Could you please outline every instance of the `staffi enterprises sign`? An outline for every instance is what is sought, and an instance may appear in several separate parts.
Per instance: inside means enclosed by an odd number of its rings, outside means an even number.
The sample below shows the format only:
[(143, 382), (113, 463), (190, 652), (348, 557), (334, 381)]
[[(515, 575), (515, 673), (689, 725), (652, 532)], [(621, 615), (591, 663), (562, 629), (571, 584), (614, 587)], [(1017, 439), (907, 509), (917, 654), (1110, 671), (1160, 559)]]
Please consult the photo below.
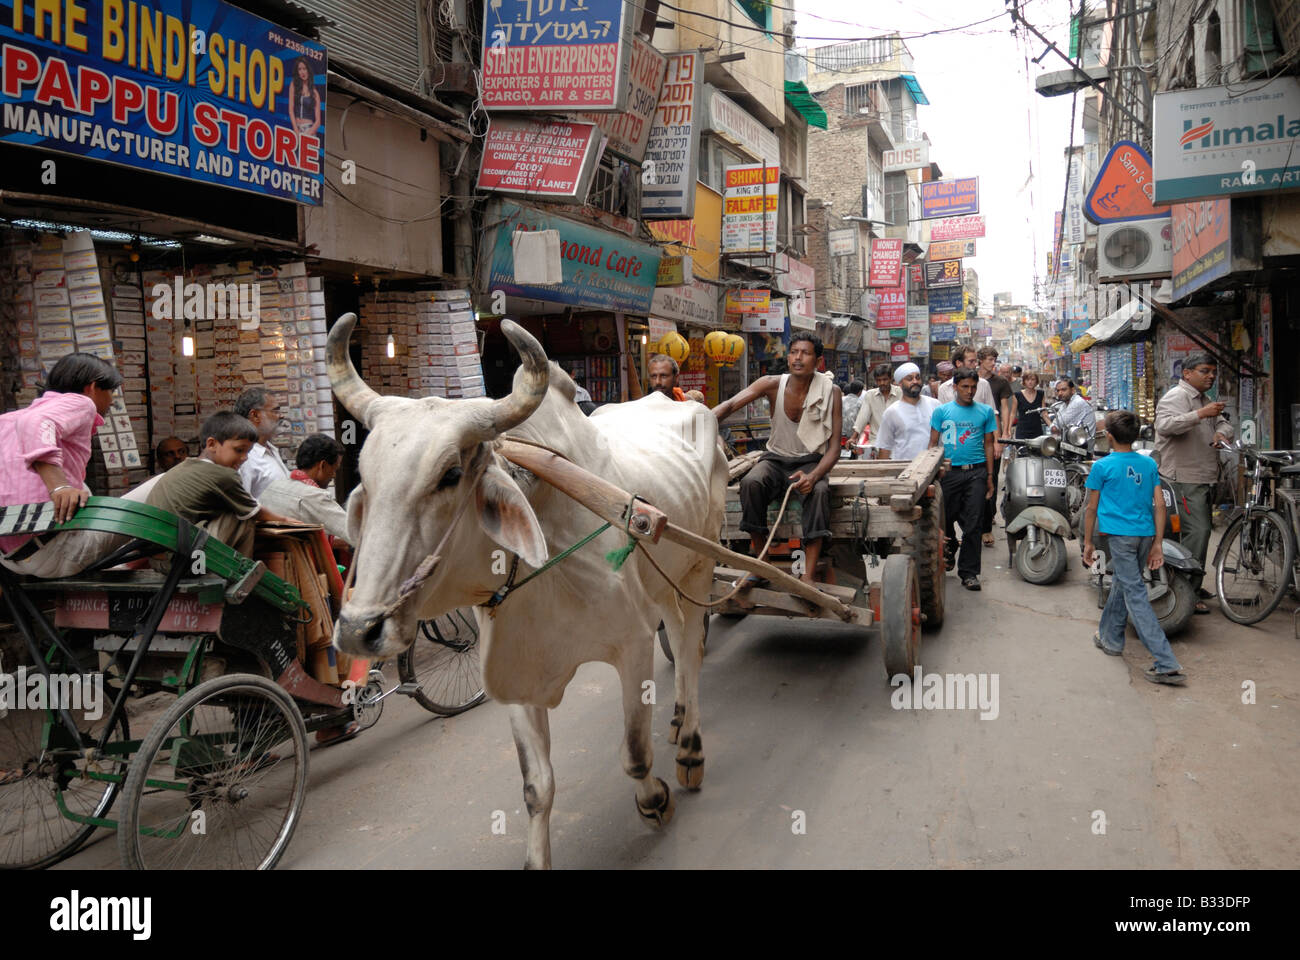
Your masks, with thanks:
[(1300, 79), (1284, 75), (1262, 86), (1243, 84), (1234, 96), (1227, 87), (1202, 88), (1157, 94), (1154, 99), (1154, 152), (1155, 204), (1300, 188), (1300, 152), (1295, 149), (1300, 133)]

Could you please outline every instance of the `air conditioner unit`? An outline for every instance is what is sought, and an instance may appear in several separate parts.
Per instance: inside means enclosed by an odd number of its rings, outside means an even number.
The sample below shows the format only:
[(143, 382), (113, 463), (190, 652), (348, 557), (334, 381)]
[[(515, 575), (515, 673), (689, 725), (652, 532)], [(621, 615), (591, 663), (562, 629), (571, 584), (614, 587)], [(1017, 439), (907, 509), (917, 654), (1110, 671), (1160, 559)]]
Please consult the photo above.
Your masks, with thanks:
[(1097, 258), (1098, 279), (1103, 282), (1114, 282), (1149, 279), (1168, 278), (1172, 272), (1172, 231), (1170, 218), (1101, 224), (1098, 229)]

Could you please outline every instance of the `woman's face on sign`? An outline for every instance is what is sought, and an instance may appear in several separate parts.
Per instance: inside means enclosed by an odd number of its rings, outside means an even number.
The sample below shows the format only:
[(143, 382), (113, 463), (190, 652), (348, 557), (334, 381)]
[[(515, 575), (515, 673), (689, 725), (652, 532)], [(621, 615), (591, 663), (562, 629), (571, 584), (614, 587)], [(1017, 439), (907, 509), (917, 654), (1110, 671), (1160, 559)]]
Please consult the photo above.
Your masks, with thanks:
[(297, 74), (298, 78), (304, 81), (308, 81), (310, 78), (310, 74), (306, 62), (299, 62), (297, 69)]

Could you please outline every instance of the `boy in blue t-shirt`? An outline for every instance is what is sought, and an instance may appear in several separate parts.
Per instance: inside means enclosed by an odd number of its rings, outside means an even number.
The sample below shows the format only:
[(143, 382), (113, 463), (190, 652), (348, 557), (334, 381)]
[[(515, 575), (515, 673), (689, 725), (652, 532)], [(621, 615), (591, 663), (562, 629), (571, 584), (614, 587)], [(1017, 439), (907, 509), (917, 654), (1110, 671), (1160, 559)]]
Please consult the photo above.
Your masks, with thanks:
[(1139, 434), (1139, 420), (1130, 410), (1116, 410), (1107, 414), (1105, 426), (1111, 440), (1112, 452), (1094, 464), (1086, 484), (1089, 491), (1083, 525), (1083, 562), (1090, 567), (1094, 561), (1093, 533), (1097, 530), (1108, 536), (1110, 556), (1113, 564), (1113, 584), (1093, 643), (1106, 653), (1118, 657), (1124, 648), (1126, 623), (1130, 616), (1143, 643), (1156, 660), (1144, 675), (1151, 682), (1180, 685), (1187, 681), (1150, 604), (1140, 568), (1144, 561), (1152, 571), (1163, 565), (1162, 537), (1165, 525), (1165, 505), (1159, 486), (1157, 465), (1151, 458), (1132, 452), (1132, 444)]
[(994, 456), (994, 440), (997, 428), (996, 416), (992, 407), (973, 401), (980, 380), (974, 369), (960, 369), (953, 377), (955, 400), (937, 407), (931, 416), (930, 447), (943, 446), (951, 467), (940, 479), (945, 511), (945, 562), (947, 569), (952, 569), (956, 540), (954, 523), (961, 523), (962, 537), (958, 573), (964, 587), (969, 590), (980, 591), (979, 575), (981, 567), (981, 531), (986, 501), (993, 496), (993, 473), (997, 465)]

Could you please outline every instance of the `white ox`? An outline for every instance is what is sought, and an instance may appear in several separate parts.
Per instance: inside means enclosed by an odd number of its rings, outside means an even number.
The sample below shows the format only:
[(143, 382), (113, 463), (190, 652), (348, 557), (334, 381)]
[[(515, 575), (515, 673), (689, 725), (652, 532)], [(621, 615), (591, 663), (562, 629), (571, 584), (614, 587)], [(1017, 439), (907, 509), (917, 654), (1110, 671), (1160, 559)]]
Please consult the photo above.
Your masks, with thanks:
[[(475, 605), (486, 691), (508, 706), (523, 777), (529, 824), (526, 867), (550, 867), (549, 819), (554, 795), (548, 712), (559, 704), (579, 665), (595, 660), (612, 664), (620, 675), (624, 715), (621, 755), (624, 772), (636, 781), (636, 810), (652, 826), (668, 822), (675, 806), (670, 788), (652, 774), (651, 704), (643, 702), (644, 682), (653, 678), (653, 643), (658, 623), (665, 623), (676, 663), (674, 713), (670, 741), (678, 744), (677, 777), (681, 785), (697, 789), (704, 775), (697, 688), (706, 626), (706, 612), (679, 599), (638, 548), (616, 573), (604, 555), (626, 544), (626, 533), (614, 527), (514, 593), (491, 613), (481, 605), (507, 580), (500, 563), (501, 547), (521, 558), (518, 580), (599, 527), (596, 515), (494, 452), (493, 441), (507, 433), (546, 444), (593, 473), (661, 508), (676, 525), (716, 541), (722, 524), (727, 473), (714, 419), (700, 404), (674, 402), (657, 393), (636, 402), (606, 407), (588, 419), (575, 404), (573, 383), (524, 329), (507, 320), (502, 329), (524, 359), (509, 396), (500, 400), (381, 397), (360, 380), (346, 353), (355, 315), (347, 314), (330, 330), (328, 352), (332, 387), (340, 402), (371, 431), (359, 457), (362, 483), (349, 502), (350, 528), (360, 535), (354, 590), (336, 625), (335, 646), (350, 654), (373, 658), (395, 656), (412, 642), (418, 620)], [(713, 561), (666, 541), (648, 548), (665, 572), (691, 597), (709, 596)], [(405, 604), (393, 605), (401, 587), (442, 542), (442, 561)]]

